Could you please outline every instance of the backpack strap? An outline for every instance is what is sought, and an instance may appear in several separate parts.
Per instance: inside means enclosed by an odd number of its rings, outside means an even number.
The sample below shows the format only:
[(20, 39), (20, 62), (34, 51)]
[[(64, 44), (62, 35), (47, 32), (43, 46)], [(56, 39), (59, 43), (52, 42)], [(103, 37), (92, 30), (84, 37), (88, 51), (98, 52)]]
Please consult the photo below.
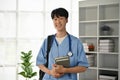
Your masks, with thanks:
[(48, 67), (49, 53), (52, 45), (53, 39), (53, 35), (49, 35), (48, 37), (47, 44), (47, 49), (46, 54), (47, 52), (46, 58), (47, 60), (46, 67)]
[[(47, 68), (48, 66), (49, 54), (49, 52), (51, 48), (53, 40), (53, 35), (49, 35), (47, 39), (47, 49), (46, 53), (47, 53), (46, 57), (47, 61), (45, 65)], [(43, 80), (42, 79), (45, 73), (43, 71), (39, 70), (39, 80)]]

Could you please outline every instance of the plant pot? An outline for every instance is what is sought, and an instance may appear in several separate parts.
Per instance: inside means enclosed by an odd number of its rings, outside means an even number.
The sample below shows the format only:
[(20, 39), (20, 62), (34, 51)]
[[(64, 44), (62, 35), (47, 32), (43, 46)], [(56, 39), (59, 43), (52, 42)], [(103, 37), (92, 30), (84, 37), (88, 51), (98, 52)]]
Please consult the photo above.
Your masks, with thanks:
[(110, 31), (102, 31), (102, 35), (110, 35), (111, 34)]

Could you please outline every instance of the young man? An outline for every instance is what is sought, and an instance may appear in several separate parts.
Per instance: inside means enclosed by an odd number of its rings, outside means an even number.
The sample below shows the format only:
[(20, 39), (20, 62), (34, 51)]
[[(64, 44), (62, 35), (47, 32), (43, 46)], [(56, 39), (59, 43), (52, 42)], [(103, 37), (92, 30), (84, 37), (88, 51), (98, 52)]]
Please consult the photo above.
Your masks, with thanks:
[[(53, 40), (50, 52), (49, 53), (48, 67), (45, 67), (44, 65), (46, 62), (46, 57), (45, 59), (47, 47), (47, 39), (45, 39), (41, 48), (38, 54), (36, 64), (41, 70), (45, 72), (45, 74), (43, 78), (43, 80), (77, 80), (77, 73), (83, 72), (86, 71), (86, 70), (89, 65), (87, 61), (86, 56), (84, 51), (83, 46), (80, 40), (67, 32), (66, 29), (66, 25), (68, 21), (68, 17), (69, 15), (67, 10), (63, 8), (56, 8), (58, 9), (54, 9), (51, 14), (51, 17), (56, 30), (56, 34), (53, 36)], [(55, 58), (63, 57), (65, 56), (69, 56), (69, 67), (66, 67), (62, 65), (55, 64)]]

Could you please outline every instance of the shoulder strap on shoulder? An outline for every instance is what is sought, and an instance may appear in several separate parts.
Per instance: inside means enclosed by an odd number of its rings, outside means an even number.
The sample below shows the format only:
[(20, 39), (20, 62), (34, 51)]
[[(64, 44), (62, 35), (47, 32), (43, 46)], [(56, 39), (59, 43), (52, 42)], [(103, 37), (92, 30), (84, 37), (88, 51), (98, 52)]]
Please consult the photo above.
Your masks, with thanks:
[(46, 56), (47, 60), (46, 67), (48, 67), (48, 64), (49, 52), (51, 48), (53, 40), (53, 35), (49, 35), (47, 41), (47, 55)]
[(52, 43), (52, 39), (53, 37), (52, 36), (54, 35), (49, 35), (47, 41), (47, 54), (48, 54), (51, 48)]

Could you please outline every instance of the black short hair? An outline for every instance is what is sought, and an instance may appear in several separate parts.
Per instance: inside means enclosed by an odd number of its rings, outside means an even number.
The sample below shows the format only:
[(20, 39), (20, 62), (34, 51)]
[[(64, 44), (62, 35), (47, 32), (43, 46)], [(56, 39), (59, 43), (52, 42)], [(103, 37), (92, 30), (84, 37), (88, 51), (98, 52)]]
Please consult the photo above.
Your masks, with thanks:
[(67, 10), (64, 8), (58, 8), (54, 9), (51, 13), (51, 17), (52, 19), (56, 16), (57, 17), (61, 16), (67, 18), (68, 18), (69, 15)]

